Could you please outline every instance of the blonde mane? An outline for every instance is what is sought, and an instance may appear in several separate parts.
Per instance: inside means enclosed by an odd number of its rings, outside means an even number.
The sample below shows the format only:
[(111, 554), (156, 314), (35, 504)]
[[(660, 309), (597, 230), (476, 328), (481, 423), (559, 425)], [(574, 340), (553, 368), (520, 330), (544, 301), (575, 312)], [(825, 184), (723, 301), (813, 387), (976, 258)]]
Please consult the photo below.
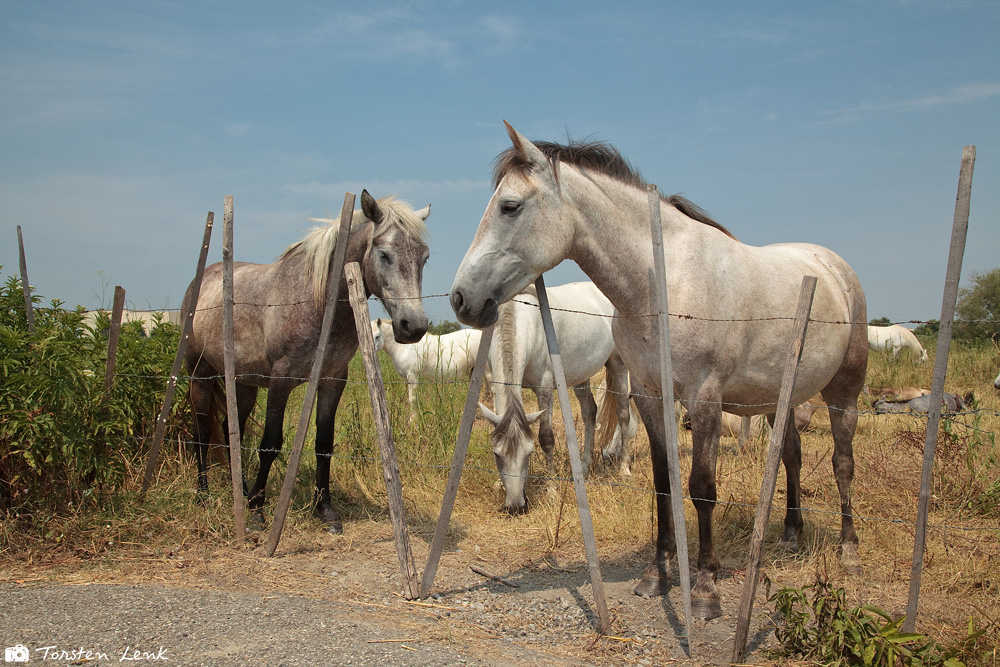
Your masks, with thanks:
[[(303, 258), (307, 280), (311, 280), (313, 287), (313, 297), (317, 309), (321, 309), (325, 301), (329, 272), (329, 265), (336, 245), (340, 227), (340, 218), (333, 219), (329, 218), (310, 218), (311, 222), (321, 223), (307, 232), (305, 238), (287, 247), (278, 259), (284, 259), (299, 251), (305, 254)], [(426, 224), (416, 213), (409, 204), (391, 195), (376, 200), (383, 215), (383, 222), (378, 228), (378, 237), (394, 229), (398, 229), (409, 237), (418, 238), (426, 242), (428, 231)], [(351, 231), (370, 221), (360, 210), (356, 210), (352, 218)], [(366, 246), (371, 247), (374, 238), (370, 232)]]

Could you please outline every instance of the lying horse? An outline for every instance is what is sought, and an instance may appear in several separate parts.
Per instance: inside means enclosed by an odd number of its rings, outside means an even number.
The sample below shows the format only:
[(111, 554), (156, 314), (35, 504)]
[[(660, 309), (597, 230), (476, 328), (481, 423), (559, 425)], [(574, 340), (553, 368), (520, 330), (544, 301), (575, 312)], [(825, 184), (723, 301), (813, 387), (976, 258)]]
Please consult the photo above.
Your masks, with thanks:
[[(494, 378), (495, 413), (480, 402), (480, 411), (494, 427), (492, 442), (498, 470), (505, 493), (505, 509), (514, 514), (523, 513), (527, 508), (525, 485), (529, 469), (529, 458), (534, 449), (531, 425), (540, 419), (539, 438), (550, 474), (554, 474), (554, 435), (552, 427), (552, 410), (555, 381), (537, 299), (532, 286), (501, 305), (490, 351), (490, 364)], [(609, 379), (620, 419), (624, 423), (628, 417), (628, 383), (625, 368), (619, 356), (611, 333), (613, 306), (592, 283), (582, 282), (547, 288), (553, 322), (568, 385), (572, 386), (580, 404), (585, 430), (583, 457), (584, 471), (588, 469), (592, 457), (597, 410), (590, 386), (590, 379), (604, 367)], [(525, 413), (521, 392), (522, 387), (533, 389), (541, 410), (530, 414)]]
[[(233, 268), (236, 395), (240, 434), (255, 404), (259, 387), (268, 389), (265, 424), (259, 448), (259, 471), (248, 498), (253, 519), (262, 522), (266, 483), (270, 468), (282, 449), (284, 414), (290, 391), (309, 377), (317, 348), (330, 278), (340, 282), (340, 295), (347, 294), (346, 277), (329, 275), (329, 268), (339, 230), (339, 220), (324, 220), (303, 239), (287, 248), (275, 263), (267, 264), (235, 263)], [(365, 190), (361, 194), (362, 213), (354, 213), (345, 261), (361, 263), (365, 294), (379, 297), (393, 318), (394, 337), (401, 342), (417, 342), (429, 326), (421, 301), (422, 270), (428, 257), (426, 218), (430, 207), (417, 211), (391, 197), (376, 200)], [(220, 390), (218, 378), (223, 374), (223, 314), (222, 263), (206, 268), (185, 360), (191, 376), (189, 391), (195, 419), (193, 435), (198, 446), (198, 487), (207, 493), (207, 458), (213, 421), (220, 415), (212, 409), (212, 395)], [(342, 300), (336, 312), (319, 382), (316, 409), (316, 511), (332, 532), (342, 531), (341, 521), (330, 500), (329, 483), (336, 411), (345, 388), (349, 364), (359, 344), (351, 308)], [(181, 310), (186, 312), (193, 293), (189, 286)]]
[[(875, 401), (873, 408), (876, 413), (897, 413), (926, 414), (930, 411), (931, 401), (930, 395), (926, 394), (909, 400), (897, 401), (887, 401), (881, 398)], [(944, 393), (942, 397), (942, 413), (954, 413), (960, 411), (972, 400), (973, 396), (971, 392), (963, 398), (955, 394)]]
[(875, 351), (888, 350), (892, 352), (894, 358), (898, 357), (900, 351), (905, 348), (910, 350), (913, 355), (918, 359), (917, 363), (922, 363), (927, 361), (928, 356), (926, 352), (910, 329), (897, 324), (886, 326), (875, 326), (870, 324), (867, 328), (869, 349)]
[(473, 369), (480, 344), (481, 330), (465, 329), (442, 335), (425, 334), (420, 342), (413, 344), (398, 343), (392, 335), (392, 323), (379, 319), (371, 323), (376, 350), (383, 349), (389, 356), (397, 372), (407, 383), (408, 400), (412, 411), (416, 410), (416, 388), (420, 379), (453, 381), (467, 376)]

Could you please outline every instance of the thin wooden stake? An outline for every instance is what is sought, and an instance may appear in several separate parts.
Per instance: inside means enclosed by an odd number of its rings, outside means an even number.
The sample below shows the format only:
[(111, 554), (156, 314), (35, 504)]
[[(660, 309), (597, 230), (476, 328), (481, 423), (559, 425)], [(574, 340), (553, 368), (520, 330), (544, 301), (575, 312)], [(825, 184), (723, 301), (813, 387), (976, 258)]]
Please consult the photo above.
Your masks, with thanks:
[(19, 264), (26, 311), (27, 323), (29, 332), (35, 333), (33, 306), (31, 299), (30, 286), (28, 279), (24, 246), (21, 226), (17, 225), (17, 233), (19, 249)]
[(106, 369), (102, 402), (110, 400), (116, 362), (117, 349), (120, 336), (121, 324), (124, 307), (125, 291), (121, 286), (116, 285), (109, 334), (108, 348), (106, 360)]
[(358, 262), (352, 262), (345, 267), (350, 301), (354, 316), (362, 358), (365, 367), (379, 446), (391, 524), (393, 529), (399, 562), (404, 581), (404, 596), (410, 600), (418, 598), (420, 588), (406, 524), (402, 486), (395, 450), (387, 399), (373, 337), (361, 270)]
[(677, 560), (682, 589), (688, 656), (693, 652), (691, 587), (687, 535), (680, 475), (679, 445), (674, 400), (672, 362), (669, 340), (669, 314), (662, 226), (660, 214), (660, 197), (658, 189), (654, 184), (648, 187), (648, 198), (654, 261), (660, 338), (659, 342), (662, 404), (669, 477), (671, 510), (674, 528)]
[(182, 312), (183, 322), (181, 338), (168, 382), (164, 399), (157, 421), (153, 439), (147, 459), (139, 500), (143, 501), (152, 479), (164, 433), (175, 389), (191, 333), (207, 257), (214, 220), (214, 212), (208, 212), (195, 276), (192, 286), (192, 293), (187, 314)]
[(786, 431), (790, 425), (791, 401), (796, 379), (796, 375), (806, 333), (817, 280), (815, 276), (804, 276), (801, 287), (794, 325), (791, 345), (786, 359), (773, 430), (771, 431), (763, 481), (755, 517), (751, 547), (742, 593), (738, 616), (731, 662), (736, 663), (742, 662), (748, 636), (754, 598), (756, 591), (763, 539), (771, 509)]
[(420, 597), (425, 598), (429, 595), (447, 536), (450, 519), (456, 499), (473, 426), (478, 406), (478, 401), (488, 361), (494, 327), (490, 326), (482, 330), (478, 351), (457, 436), (453, 459), (439, 517), (432, 540), (428, 560), (422, 576)]
[(304, 400), (278, 503), (276, 507), (265, 552), (269, 557), (273, 555), (280, 539), (289, 506), (307, 432), (318, 389), (319, 380), (332, 326), (338, 305), (340, 287), (354, 210), (355, 194), (348, 192), (345, 196), (341, 214), (337, 242), (330, 265), (326, 303), (315, 357), (308, 381)]
[(607, 607), (590, 509), (586, 491), (579, 442), (576, 435), (574, 421), (562, 362), (543, 278), (539, 276), (535, 282), (537, 296), (561, 409), (569, 454), (572, 474), (591, 581), (599, 620), (598, 633), (604, 634), (610, 627), (610, 619)]
[(946, 273), (932, 384), (918, 504), (914, 551), (911, 569), (911, 578), (906, 615), (902, 628), (904, 632), (914, 632), (918, 609), (929, 504), (932, 484), (933, 464), (942, 409), (942, 401), (956, 304), (968, 227), (971, 199), (972, 179), (976, 153), (974, 145), (963, 148), (953, 224), (952, 236)]
[(234, 532), (237, 543), (245, 539), (245, 521), (241, 448), (241, 438), (236, 394), (235, 363), (233, 248), (233, 226), (234, 210), (233, 197), (227, 194), (224, 199), (223, 253), (223, 307), (224, 369), (229, 435), (229, 449), (234, 510)]

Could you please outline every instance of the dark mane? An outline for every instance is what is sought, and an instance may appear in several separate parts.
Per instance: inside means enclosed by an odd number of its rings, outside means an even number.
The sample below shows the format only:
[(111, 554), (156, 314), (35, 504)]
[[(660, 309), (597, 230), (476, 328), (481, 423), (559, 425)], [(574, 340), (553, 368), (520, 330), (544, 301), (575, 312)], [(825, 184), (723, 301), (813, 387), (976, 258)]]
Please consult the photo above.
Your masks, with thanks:
[[(617, 149), (608, 143), (599, 141), (585, 142), (571, 140), (568, 144), (540, 141), (531, 142), (546, 156), (558, 176), (557, 164), (561, 162), (586, 171), (595, 171), (644, 191), (649, 186), (639, 173)], [(519, 154), (514, 146), (499, 154), (494, 162), (493, 185), (494, 191), (506, 175), (513, 173), (525, 175), (530, 171), (530, 163)], [(682, 196), (676, 194), (660, 197), (664, 202), (673, 206), (685, 215), (699, 222), (715, 228), (730, 237), (735, 239), (732, 233), (708, 215), (705, 211)]]

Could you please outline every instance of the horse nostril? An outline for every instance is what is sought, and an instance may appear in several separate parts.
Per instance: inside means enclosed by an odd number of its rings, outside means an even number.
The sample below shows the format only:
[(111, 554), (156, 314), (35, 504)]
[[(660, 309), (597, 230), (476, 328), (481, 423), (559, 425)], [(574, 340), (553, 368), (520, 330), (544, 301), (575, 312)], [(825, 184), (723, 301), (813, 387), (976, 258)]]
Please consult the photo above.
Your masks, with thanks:
[(464, 298), (460, 290), (457, 289), (452, 292), (451, 297), (451, 303), (453, 310), (457, 313), (461, 310), (464, 304)]

